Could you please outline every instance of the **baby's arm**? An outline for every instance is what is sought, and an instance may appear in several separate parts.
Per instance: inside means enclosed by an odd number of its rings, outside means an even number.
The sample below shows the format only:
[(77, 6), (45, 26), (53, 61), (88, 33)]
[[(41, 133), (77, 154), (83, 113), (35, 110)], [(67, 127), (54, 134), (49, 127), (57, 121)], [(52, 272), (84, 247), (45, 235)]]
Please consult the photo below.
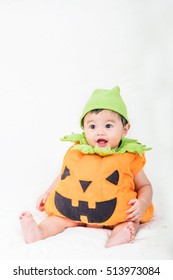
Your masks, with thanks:
[(44, 206), (48, 196), (51, 192), (56, 186), (61, 179), (61, 175), (58, 175), (56, 179), (53, 182), (47, 191), (38, 198), (36, 205), (37, 210), (42, 211), (44, 211)]
[(127, 203), (132, 205), (129, 210), (126, 211), (127, 214), (129, 214), (126, 218), (127, 221), (138, 222), (140, 221), (145, 211), (149, 206), (151, 204), (152, 198), (152, 187), (150, 182), (145, 174), (143, 170), (142, 170), (137, 174), (135, 175), (134, 180), (135, 186), (135, 190), (137, 193), (137, 199), (132, 199)]

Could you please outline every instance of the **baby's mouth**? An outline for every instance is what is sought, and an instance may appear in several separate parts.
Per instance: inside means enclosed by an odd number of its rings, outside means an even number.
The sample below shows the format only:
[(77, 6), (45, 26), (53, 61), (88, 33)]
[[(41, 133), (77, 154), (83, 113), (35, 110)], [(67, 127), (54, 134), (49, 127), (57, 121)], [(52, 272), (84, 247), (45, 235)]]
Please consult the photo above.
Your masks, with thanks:
[(108, 142), (107, 140), (103, 139), (98, 139), (97, 141), (97, 145), (100, 147), (106, 147)]

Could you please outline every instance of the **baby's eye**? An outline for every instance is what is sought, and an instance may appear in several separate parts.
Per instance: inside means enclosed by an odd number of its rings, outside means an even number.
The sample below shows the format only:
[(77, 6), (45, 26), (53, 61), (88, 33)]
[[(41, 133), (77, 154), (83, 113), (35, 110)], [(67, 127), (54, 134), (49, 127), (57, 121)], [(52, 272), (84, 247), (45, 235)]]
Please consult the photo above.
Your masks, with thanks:
[(95, 129), (95, 125), (93, 124), (92, 124), (88, 127), (91, 129)]
[(106, 124), (105, 128), (106, 126), (106, 128), (110, 128), (114, 126), (111, 124)]

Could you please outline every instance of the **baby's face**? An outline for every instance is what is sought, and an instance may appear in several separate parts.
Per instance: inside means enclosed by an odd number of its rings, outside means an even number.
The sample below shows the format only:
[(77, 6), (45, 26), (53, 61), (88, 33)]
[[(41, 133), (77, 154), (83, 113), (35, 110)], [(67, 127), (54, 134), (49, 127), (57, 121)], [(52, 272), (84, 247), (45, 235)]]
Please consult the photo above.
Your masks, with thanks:
[(97, 146), (101, 148), (106, 148), (110, 147), (111, 149), (115, 149), (118, 147), (122, 137), (125, 137), (129, 128), (129, 124), (125, 125), (124, 127), (119, 116), (116, 112), (113, 112), (109, 110), (103, 110), (97, 114), (93, 112), (88, 112), (84, 118), (84, 130), (88, 144), (92, 146), (93, 147)]

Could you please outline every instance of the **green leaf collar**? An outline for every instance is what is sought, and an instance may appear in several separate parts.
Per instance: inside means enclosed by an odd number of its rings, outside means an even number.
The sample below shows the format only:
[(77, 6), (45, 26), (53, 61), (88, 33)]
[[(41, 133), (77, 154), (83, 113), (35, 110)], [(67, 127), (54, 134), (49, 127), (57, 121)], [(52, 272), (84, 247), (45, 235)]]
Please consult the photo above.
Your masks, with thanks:
[(85, 154), (97, 154), (101, 156), (106, 156), (119, 153), (122, 154), (126, 152), (134, 153), (138, 153), (141, 157), (144, 151), (152, 150), (150, 149), (152, 148), (147, 147), (136, 140), (127, 138), (122, 138), (120, 145), (116, 150), (109, 147), (104, 149), (97, 146), (95, 147), (88, 145), (85, 135), (85, 133), (79, 134), (72, 133), (71, 135), (63, 136), (65, 137), (61, 138), (61, 141), (67, 141), (74, 142), (75, 144), (72, 149), (74, 150), (78, 150)]

